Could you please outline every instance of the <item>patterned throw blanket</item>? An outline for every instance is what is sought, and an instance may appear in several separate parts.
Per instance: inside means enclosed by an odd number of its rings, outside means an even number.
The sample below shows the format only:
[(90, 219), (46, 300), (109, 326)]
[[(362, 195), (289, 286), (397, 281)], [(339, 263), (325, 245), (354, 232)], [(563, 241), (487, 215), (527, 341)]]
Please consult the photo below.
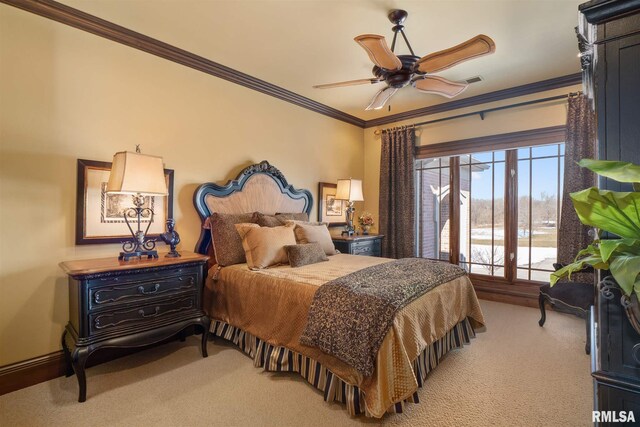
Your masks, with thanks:
[(316, 292), (310, 308), (307, 324), (300, 340), (302, 344), (315, 347), (347, 363), (365, 376), (373, 375), (376, 356), (385, 336), (392, 325), (396, 312), (430, 290), (465, 274), (462, 268), (448, 263), (416, 258), (406, 258), (366, 268), (325, 283)]

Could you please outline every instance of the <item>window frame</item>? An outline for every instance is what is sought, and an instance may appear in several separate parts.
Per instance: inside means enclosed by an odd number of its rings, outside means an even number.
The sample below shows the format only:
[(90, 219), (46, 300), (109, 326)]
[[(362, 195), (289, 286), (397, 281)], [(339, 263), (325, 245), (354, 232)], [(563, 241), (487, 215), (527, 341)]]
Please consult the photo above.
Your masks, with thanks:
[(544, 282), (533, 280), (517, 279), (518, 219), (518, 148), (555, 144), (566, 142), (566, 126), (555, 126), (516, 132), (493, 135), (415, 147), (415, 160), (449, 157), (450, 199), (449, 209), (450, 227), (449, 232), (450, 240), (449, 245), (450, 249), (449, 262), (453, 264), (459, 264), (460, 243), (460, 155), (492, 151), (505, 151), (505, 168), (504, 211), (505, 243), (504, 277), (481, 275), (470, 272), (469, 276), (474, 284), (496, 286), (500, 287), (504, 285), (537, 285)]

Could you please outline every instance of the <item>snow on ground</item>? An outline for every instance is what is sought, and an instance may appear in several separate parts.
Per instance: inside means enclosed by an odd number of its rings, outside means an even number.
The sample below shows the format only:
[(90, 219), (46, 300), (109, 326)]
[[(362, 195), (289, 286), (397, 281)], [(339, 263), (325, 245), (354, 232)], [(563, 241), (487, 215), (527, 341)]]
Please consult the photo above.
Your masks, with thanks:
[[(471, 232), (471, 239), (491, 239), (492, 235), (492, 228), (474, 228)], [(495, 228), (493, 231), (494, 238), (499, 240), (504, 238), (504, 228)], [(555, 229), (553, 228), (548, 228), (546, 229), (533, 231), (532, 235), (536, 236), (539, 235), (551, 234)], [(527, 230), (518, 229), (518, 238), (522, 238), (529, 237), (530, 232)]]
[[(535, 268), (541, 268), (553, 270), (552, 264), (557, 260), (557, 249), (548, 247), (533, 247), (531, 250), (531, 266)], [(528, 267), (529, 263), (529, 247), (518, 247), (517, 264), (520, 267)], [(484, 245), (472, 244), (472, 255), (474, 250), (475, 249), (483, 251), (490, 255), (491, 251), (491, 245)], [(496, 245), (496, 252), (502, 255), (504, 252), (504, 247)], [(465, 247), (462, 252), (466, 259), (469, 260), (469, 256)], [(472, 259), (472, 262), (477, 261)]]

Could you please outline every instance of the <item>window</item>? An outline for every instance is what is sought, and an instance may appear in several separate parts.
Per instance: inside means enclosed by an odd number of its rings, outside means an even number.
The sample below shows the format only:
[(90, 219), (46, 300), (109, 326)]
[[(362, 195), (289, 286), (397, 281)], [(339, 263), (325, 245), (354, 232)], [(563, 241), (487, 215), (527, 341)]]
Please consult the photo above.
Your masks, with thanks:
[(419, 160), (416, 163), (417, 183), (418, 219), (417, 223), (418, 231), (418, 252), (420, 257), (444, 260), (449, 260), (450, 227), (449, 210), (449, 195), (450, 173), (449, 158), (439, 158), (435, 159)]
[(549, 273), (553, 271), (553, 264), (557, 259), (557, 229), (559, 217), (564, 166), (564, 143), (544, 146), (523, 148), (518, 150), (518, 216), (517, 275), (518, 279), (548, 281)]
[[(432, 259), (449, 260), (462, 266), (474, 277), (490, 276), (502, 282), (535, 281), (547, 281), (557, 258), (557, 231), (562, 194), (564, 157), (564, 134), (560, 129), (552, 138), (543, 138), (540, 146), (530, 139), (524, 141), (502, 142), (500, 150), (463, 153), (461, 147), (455, 155), (440, 157), (435, 156), (416, 160), (417, 222), (417, 251), (419, 256)], [(554, 143), (549, 144), (549, 139), (556, 139)]]
[(460, 265), (464, 266), (468, 272), (487, 275), (504, 275), (504, 199), (505, 151), (460, 156)]

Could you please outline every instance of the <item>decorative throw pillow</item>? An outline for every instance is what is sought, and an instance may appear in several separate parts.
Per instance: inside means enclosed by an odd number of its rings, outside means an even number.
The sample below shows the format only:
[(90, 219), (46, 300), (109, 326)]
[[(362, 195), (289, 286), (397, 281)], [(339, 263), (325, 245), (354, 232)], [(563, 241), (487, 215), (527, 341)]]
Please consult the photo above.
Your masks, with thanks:
[(319, 243), (326, 255), (336, 255), (336, 250), (326, 223), (315, 223), (292, 221), (288, 221), (287, 224), (295, 224), (295, 228), (294, 230), (297, 243), (307, 244), (308, 243)]
[(269, 215), (258, 212), (256, 214), (256, 223), (262, 227), (275, 227), (284, 225), (284, 221), (282, 221), (274, 215)]
[(261, 227), (257, 224), (238, 224), (235, 226), (242, 239), (242, 244), (246, 257), (246, 261), (250, 269), (260, 269), (279, 264), (284, 264), (288, 263), (288, 257), (284, 246), (296, 244), (294, 232), (294, 226), (291, 224), (275, 227)]
[(280, 220), (284, 222), (288, 220), (301, 221), (309, 221), (308, 213), (304, 212), (299, 212), (301, 213), (276, 213), (276, 217)]
[(309, 243), (307, 244), (301, 244), (285, 246), (288, 256), (289, 264), (293, 267), (298, 267), (323, 261), (329, 261), (322, 247), (317, 243)]
[(327, 222), (307, 221), (292, 220), (288, 220), (284, 222), (286, 223), (291, 222), (291, 223), (303, 225), (311, 225), (316, 226), (323, 225), (327, 227), (329, 226), (329, 223)]
[(211, 230), (212, 242), (217, 264), (221, 266), (225, 266), (242, 263), (246, 262), (245, 253), (242, 244), (242, 240), (235, 227), (236, 223), (250, 223), (254, 222), (254, 213), (236, 214), (229, 214), (215, 213), (210, 216), (209, 221)]
[(304, 221), (308, 221), (308, 215), (305, 213), (277, 213), (273, 215), (264, 214), (256, 211), (256, 220), (252, 221), (258, 224), (262, 227), (274, 227), (283, 225), (289, 220)]

